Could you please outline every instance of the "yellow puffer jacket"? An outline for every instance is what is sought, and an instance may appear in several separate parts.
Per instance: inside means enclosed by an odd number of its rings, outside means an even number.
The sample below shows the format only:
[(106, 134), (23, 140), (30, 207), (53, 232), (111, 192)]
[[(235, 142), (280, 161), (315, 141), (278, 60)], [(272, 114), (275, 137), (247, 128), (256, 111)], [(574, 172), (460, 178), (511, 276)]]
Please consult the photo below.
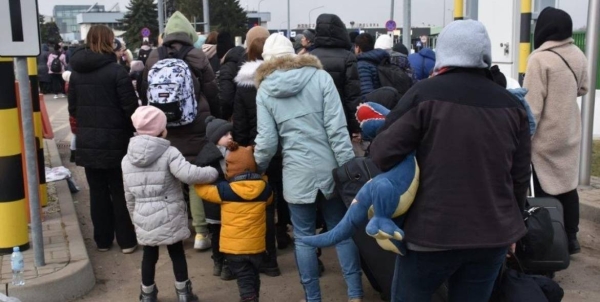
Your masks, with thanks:
[(203, 200), (216, 203), (221, 205), (221, 222), (222, 226), (220, 240), (220, 251), (227, 254), (258, 254), (265, 251), (266, 221), (266, 206), (273, 201), (273, 192), (267, 182), (267, 178), (255, 173), (246, 173), (233, 178), (229, 182), (223, 181), (213, 185), (195, 185), (195, 191)]

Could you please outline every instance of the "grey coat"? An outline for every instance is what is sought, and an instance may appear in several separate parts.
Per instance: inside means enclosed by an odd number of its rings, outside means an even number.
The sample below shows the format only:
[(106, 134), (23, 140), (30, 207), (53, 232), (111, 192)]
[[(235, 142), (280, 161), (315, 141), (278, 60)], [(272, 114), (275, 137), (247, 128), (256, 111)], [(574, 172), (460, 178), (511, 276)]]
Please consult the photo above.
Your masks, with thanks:
[(189, 163), (176, 148), (170, 146), (169, 141), (161, 138), (144, 135), (132, 137), (129, 144), (127, 154), (122, 161), (122, 168), (127, 206), (136, 230), (138, 244), (150, 246), (169, 245), (184, 240), (190, 236), (188, 225), (187, 209), (182, 192), (180, 181), (189, 184), (201, 184), (213, 182), (217, 177), (217, 172), (213, 167), (201, 168)]

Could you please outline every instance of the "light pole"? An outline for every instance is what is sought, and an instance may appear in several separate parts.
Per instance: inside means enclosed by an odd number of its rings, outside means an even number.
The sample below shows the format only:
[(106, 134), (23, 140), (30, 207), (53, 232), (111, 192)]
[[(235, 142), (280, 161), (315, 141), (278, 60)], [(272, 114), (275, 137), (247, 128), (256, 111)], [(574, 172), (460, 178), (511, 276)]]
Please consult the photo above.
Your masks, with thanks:
[(320, 9), (326, 7), (324, 6), (321, 6), (314, 8), (309, 11), (309, 27), (311, 27), (311, 13), (315, 10)]
[(257, 12), (260, 25), (262, 26), (262, 18), (260, 12), (260, 6), (263, 1), (266, 1), (264, 0), (260, 0), (258, 3), (258, 8)]

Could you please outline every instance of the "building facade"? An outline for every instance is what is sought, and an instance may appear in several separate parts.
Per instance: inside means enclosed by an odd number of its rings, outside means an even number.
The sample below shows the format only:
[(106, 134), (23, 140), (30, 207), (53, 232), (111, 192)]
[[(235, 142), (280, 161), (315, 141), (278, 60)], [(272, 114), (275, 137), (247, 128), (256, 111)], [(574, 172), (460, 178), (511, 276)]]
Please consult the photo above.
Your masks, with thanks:
[(81, 38), (85, 38), (90, 28), (95, 25), (104, 25), (110, 28), (115, 32), (115, 36), (120, 36), (123, 32), (118, 29), (124, 24), (120, 21), (124, 18), (124, 13), (120, 12), (88, 12), (76, 15), (76, 21), (78, 25)]
[(53, 17), (59, 29), (62, 38), (66, 41), (77, 40), (81, 40), (80, 27), (77, 21), (77, 15), (83, 13), (87, 11), (92, 12), (104, 12), (106, 8), (102, 5), (56, 5), (53, 9)]

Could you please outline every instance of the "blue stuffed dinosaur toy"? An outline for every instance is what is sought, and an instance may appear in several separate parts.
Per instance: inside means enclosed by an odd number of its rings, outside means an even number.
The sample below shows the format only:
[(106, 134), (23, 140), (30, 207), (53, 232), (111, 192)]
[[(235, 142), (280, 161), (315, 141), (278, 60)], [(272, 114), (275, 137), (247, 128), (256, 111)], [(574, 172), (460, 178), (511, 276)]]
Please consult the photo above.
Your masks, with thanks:
[[(418, 187), (419, 171), (414, 152), (406, 157), (403, 161), (390, 170), (375, 177), (360, 189), (344, 217), (336, 227), (323, 234), (305, 237), (301, 239), (305, 244), (316, 247), (325, 247), (334, 245), (348, 238), (352, 237), (358, 228), (365, 228), (367, 234), (375, 238), (382, 248), (402, 255), (407, 252), (403, 241), (404, 233), (400, 227), (403, 225), (405, 214), (414, 200)], [(357, 117), (360, 122), (363, 133), (363, 137), (374, 138), (378, 129), (383, 125), (385, 117), (390, 110), (376, 103), (364, 103), (357, 109)]]

